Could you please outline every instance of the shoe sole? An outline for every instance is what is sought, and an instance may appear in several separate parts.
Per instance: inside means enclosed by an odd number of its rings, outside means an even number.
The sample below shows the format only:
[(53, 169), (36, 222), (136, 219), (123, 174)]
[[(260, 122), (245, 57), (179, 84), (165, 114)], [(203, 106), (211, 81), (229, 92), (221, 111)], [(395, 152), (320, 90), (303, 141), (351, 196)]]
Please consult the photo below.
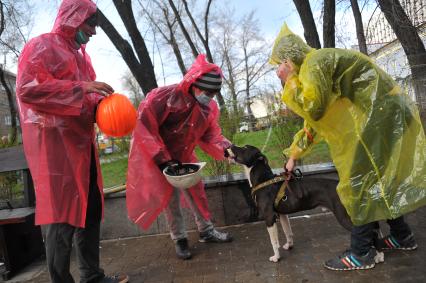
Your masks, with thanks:
[(375, 255), (374, 260), (375, 262), (369, 265), (359, 267), (345, 268), (335, 268), (328, 266), (325, 264), (324, 263), (324, 267), (330, 270), (337, 271), (344, 271), (361, 270), (365, 270), (374, 268), (377, 263), (381, 263), (384, 262), (384, 256), (383, 252), (377, 252), (376, 257)]
[(404, 250), (409, 251), (416, 250), (418, 246), (416, 245), (412, 247), (405, 247), (393, 248), (385, 247), (381, 249), (384, 250), (388, 250), (386, 251), (393, 250)]
[(187, 260), (191, 259), (192, 258), (192, 254), (188, 256), (180, 256), (176, 255), (178, 259)]
[(199, 239), (199, 242), (202, 243), (227, 243), (232, 242), (232, 239), (228, 240), (221, 241), (211, 240), (205, 240)]
[(360, 267), (346, 268), (341, 269), (339, 268), (335, 268), (328, 266), (324, 264), (324, 267), (330, 270), (337, 271), (347, 271), (360, 270), (364, 270), (371, 269), (375, 267), (375, 263), (373, 263), (373, 264), (365, 266)]

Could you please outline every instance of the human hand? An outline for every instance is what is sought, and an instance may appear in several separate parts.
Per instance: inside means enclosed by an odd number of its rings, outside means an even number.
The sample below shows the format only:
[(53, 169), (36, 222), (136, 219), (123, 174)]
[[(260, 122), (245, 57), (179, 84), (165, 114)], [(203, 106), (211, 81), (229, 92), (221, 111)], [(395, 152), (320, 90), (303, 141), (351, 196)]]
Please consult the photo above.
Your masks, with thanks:
[(284, 171), (291, 172), (293, 171), (295, 166), (295, 161), (297, 161), (293, 158), (289, 158), (286, 164), (284, 169), (286, 170)]
[(230, 146), (224, 150), (224, 156), (226, 159), (229, 165), (230, 164), (236, 164), (234, 157), (235, 159), (235, 157), (231, 149), (232, 144), (231, 146)]
[(89, 81), (91, 82), (84, 82), (83, 85), (83, 89), (85, 93), (90, 93), (94, 92), (104, 96), (107, 96), (113, 93), (114, 91), (114, 89), (109, 85), (103, 82), (93, 81)]
[(277, 75), (283, 83), (287, 83), (286, 82), (289, 77), (294, 71), (295, 70), (294, 67), (293, 63), (289, 60), (284, 60), (278, 68), (276, 72)]

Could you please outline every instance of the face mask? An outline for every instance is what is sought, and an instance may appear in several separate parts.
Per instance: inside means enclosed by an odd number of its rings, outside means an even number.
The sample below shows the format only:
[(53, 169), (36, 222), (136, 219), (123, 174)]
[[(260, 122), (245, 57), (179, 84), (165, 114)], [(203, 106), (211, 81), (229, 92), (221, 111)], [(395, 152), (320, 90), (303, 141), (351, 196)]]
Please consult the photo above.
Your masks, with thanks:
[(88, 43), (89, 39), (89, 38), (83, 31), (79, 30), (76, 34), (75, 38), (76, 42), (80, 45)]
[(201, 93), (200, 95), (196, 96), (197, 101), (202, 104), (208, 106), (212, 98), (206, 95), (205, 93)]

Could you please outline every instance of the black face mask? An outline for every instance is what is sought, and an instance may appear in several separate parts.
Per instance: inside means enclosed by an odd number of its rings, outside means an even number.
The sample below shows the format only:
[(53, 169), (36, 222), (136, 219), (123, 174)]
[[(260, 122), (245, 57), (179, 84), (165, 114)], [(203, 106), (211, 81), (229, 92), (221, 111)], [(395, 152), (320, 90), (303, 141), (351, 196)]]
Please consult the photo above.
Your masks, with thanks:
[(75, 41), (80, 45), (88, 43), (89, 39), (89, 38), (83, 31), (79, 30), (78, 30), (75, 36)]

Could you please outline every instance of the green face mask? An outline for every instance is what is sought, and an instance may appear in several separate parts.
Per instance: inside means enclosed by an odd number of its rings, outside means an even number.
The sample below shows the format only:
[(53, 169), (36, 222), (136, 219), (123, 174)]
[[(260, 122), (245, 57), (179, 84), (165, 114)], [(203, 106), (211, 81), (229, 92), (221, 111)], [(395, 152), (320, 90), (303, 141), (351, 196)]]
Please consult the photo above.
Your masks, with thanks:
[(83, 32), (84, 31), (78, 30), (75, 36), (75, 38), (76, 42), (80, 45), (85, 44), (89, 41), (89, 37)]

